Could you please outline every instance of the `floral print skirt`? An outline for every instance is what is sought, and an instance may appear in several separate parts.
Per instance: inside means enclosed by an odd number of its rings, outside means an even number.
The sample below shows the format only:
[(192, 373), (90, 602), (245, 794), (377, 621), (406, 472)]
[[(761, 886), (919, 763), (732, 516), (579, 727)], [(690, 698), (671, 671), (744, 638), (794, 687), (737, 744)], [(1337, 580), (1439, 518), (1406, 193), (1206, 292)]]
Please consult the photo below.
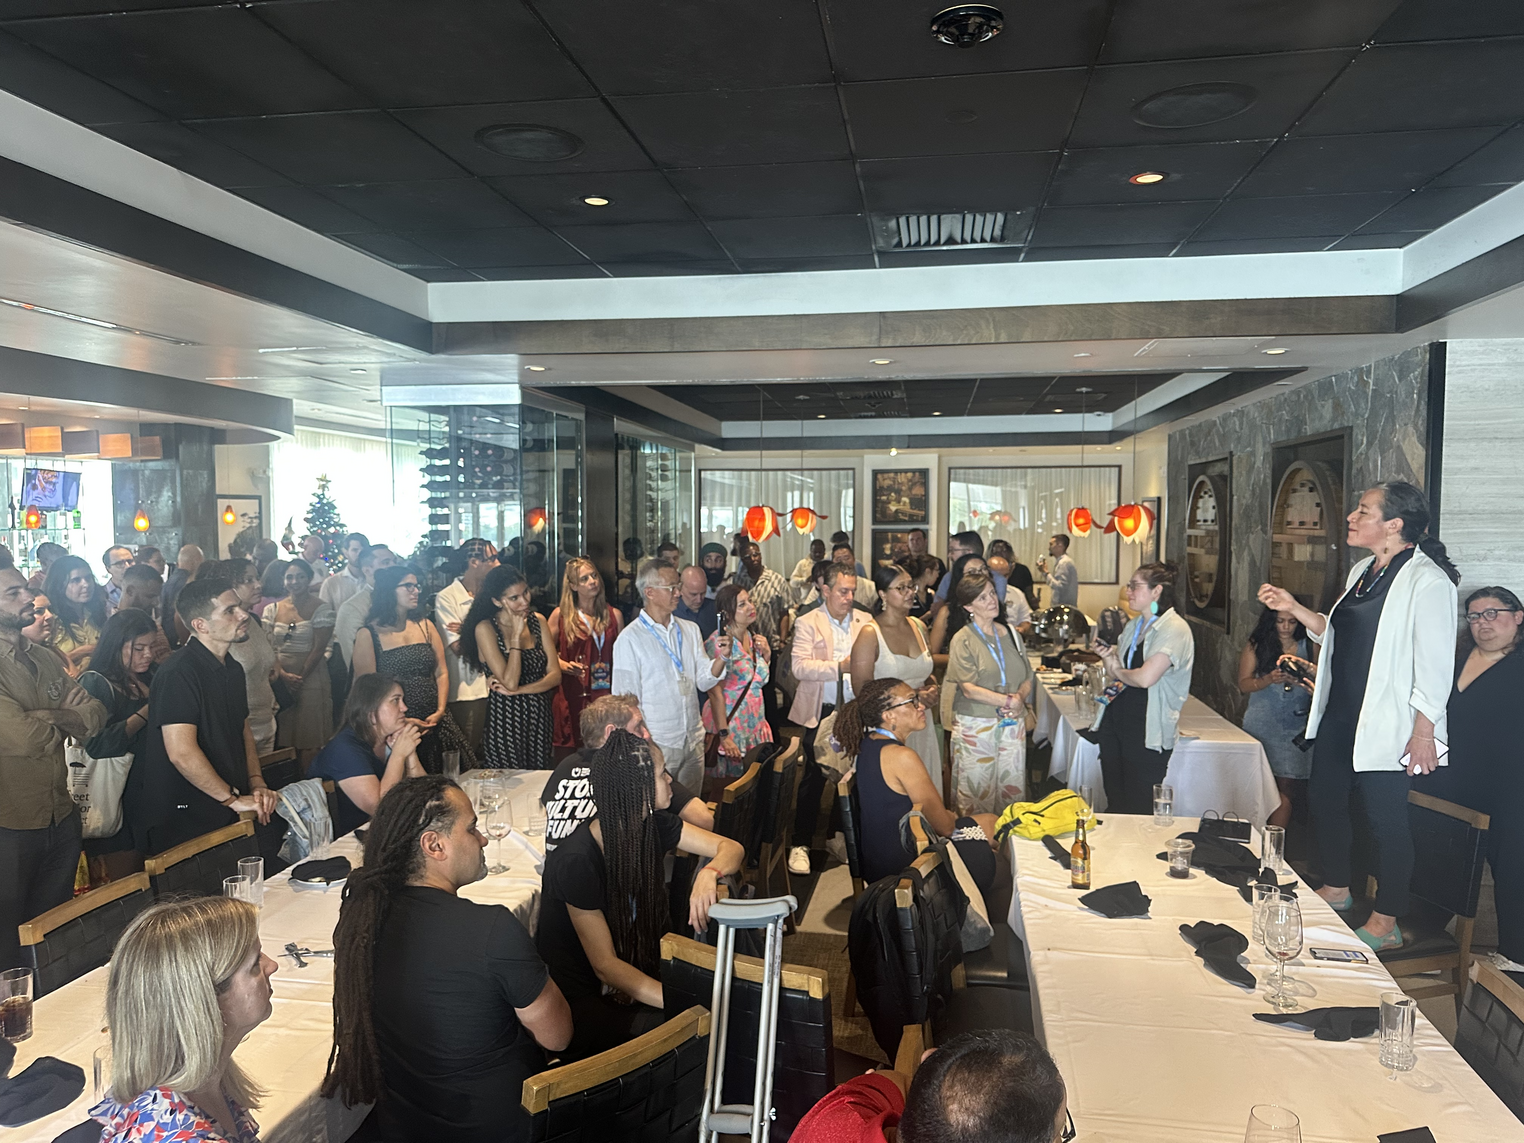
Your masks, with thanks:
[(953, 792), (956, 813), (962, 816), (981, 813), (999, 814), (1010, 804), (1024, 798), (1026, 731), (1022, 721), (1002, 725), (1000, 719), (977, 717), (954, 713), (951, 735), (951, 761)]

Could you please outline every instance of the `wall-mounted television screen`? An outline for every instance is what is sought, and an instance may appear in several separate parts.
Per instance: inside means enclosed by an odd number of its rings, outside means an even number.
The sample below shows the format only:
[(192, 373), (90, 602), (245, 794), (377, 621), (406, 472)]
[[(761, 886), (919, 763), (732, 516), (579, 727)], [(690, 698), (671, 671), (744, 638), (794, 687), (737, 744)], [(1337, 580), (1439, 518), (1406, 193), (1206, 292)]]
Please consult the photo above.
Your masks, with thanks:
[(23, 507), (33, 506), (45, 510), (72, 510), (78, 507), (80, 483), (80, 473), (45, 469), (25, 469), (24, 473), (21, 503)]

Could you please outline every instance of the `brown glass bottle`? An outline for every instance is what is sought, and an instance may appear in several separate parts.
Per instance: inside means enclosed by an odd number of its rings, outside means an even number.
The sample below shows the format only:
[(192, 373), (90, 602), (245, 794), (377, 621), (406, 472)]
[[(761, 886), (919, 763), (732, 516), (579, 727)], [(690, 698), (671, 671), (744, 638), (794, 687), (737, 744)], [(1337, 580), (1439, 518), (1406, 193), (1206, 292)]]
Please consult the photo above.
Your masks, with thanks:
[(1091, 889), (1091, 851), (1086, 839), (1085, 820), (1083, 816), (1076, 819), (1076, 839), (1071, 848), (1070, 860), (1071, 870), (1071, 888), (1087, 890)]

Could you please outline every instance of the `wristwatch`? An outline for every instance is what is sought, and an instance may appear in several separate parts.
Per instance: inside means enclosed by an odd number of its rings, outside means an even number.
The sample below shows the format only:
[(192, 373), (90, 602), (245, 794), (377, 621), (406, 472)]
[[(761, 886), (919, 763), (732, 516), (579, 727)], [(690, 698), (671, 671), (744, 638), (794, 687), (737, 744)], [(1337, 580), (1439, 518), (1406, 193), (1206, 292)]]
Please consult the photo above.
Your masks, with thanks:
[(242, 796), (237, 787), (230, 784), (230, 795), (219, 803), (226, 807)]

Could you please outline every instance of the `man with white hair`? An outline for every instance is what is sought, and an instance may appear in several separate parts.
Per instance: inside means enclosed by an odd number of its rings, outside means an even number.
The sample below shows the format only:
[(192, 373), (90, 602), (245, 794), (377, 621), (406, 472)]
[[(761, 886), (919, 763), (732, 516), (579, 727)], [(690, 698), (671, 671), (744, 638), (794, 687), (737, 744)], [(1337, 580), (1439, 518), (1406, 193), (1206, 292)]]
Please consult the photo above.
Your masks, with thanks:
[(674, 616), (679, 590), (678, 571), (664, 561), (652, 559), (641, 567), (634, 584), (645, 608), (619, 635), (614, 645), (612, 693), (634, 696), (645, 716), (652, 740), (659, 746), (668, 772), (686, 787), (701, 788), (703, 775), (703, 729), (697, 692), (707, 692), (723, 679), (730, 650), (728, 636), (718, 637), (719, 657), (711, 661), (704, 658), (702, 637), (696, 624)]

